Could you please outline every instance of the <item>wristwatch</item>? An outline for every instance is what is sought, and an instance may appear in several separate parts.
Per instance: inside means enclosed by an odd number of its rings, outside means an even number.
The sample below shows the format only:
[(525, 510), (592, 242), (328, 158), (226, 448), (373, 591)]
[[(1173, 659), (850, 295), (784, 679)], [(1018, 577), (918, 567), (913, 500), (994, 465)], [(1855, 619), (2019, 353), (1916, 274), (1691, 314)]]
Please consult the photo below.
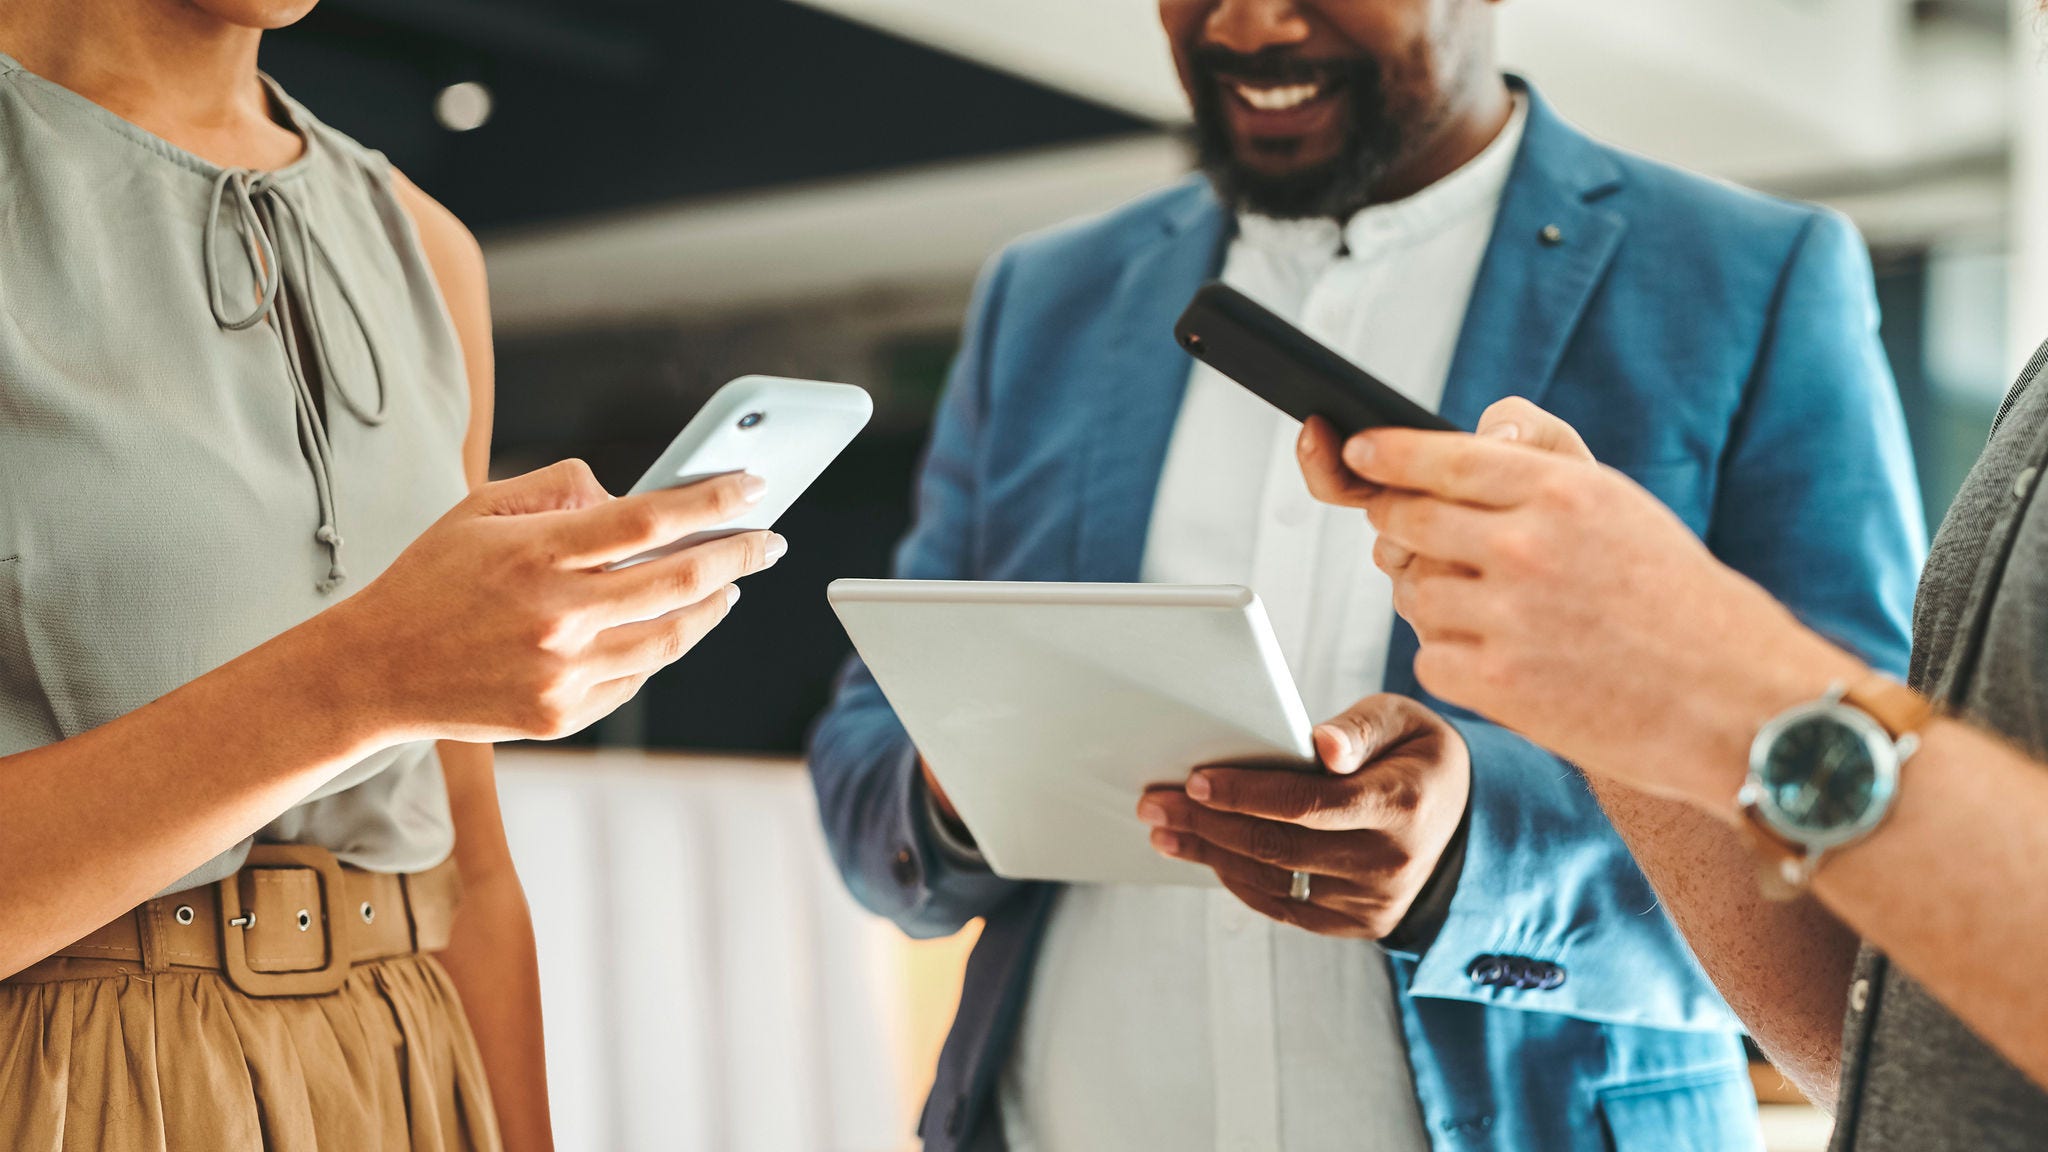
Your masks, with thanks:
[(1867, 838), (1885, 819), (1897, 794), (1901, 767), (1919, 747), (1919, 733), (1935, 715), (1929, 700), (1887, 677), (1873, 673), (1853, 685), (1838, 683), (1819, 701), (1802, 705), (1774, 718), (1760, 730), (1751, 748), (1748, 777), (1737, 798), (1748, 840), (1759, 859), (1761, 884), (1767, 897), (1789, 900), (1806, 890), (1825, 855)]

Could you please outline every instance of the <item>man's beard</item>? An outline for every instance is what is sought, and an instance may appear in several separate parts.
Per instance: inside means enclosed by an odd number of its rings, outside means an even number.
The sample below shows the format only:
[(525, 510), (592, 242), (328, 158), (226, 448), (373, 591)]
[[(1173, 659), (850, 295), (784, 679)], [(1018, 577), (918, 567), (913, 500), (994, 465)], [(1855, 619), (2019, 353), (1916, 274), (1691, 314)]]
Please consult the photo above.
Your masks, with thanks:
[[(1274, 53), (1246, 56), (1213, 47), (1202, 47), (1193, 55), (1193, 101), (1199, 160), (1223, 201), (1234, 209), (1275, 218), (1346, 218), (1374, 201), (1377, 186), (1402, 153), (1405, 132), (1389, 108), (1382, 67), (1367, 55), (1347, 61), (1309, 61)], [(1337, 156), (1329, 162), (1285, 175), (1257, 171), (1240, 162), (1223, 101), (1229, 98), (1219, 77), (1277, 86), (1314, 82), (1338, 89), (1337, 96), (1350, 105), (1345, 139)]]

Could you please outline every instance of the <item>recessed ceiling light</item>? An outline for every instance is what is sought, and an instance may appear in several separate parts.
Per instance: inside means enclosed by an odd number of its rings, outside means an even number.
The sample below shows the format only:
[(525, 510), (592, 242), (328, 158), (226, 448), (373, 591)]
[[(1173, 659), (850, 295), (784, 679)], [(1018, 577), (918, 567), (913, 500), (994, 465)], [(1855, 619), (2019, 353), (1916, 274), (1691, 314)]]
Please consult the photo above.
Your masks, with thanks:
[(453, 84), (441, 90), (435, 101), (435, 116), (443, 127), (453, 132), (467, 132), (483, 126), (489, 119), (493, 110), (493, 98), (489, 89), (481, 83), (468, 81)]

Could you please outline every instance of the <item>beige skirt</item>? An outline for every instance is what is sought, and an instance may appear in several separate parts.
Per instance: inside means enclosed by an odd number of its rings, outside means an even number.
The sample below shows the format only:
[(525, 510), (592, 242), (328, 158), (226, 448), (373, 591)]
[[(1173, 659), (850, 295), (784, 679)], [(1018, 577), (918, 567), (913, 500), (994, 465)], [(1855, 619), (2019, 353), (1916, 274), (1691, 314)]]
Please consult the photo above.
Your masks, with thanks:
[(0, 1148), (10, 1152), (331, 1152), (335, 1150), (446, 1152), (499, 1149), (500, 1141), (482, 1063), (454, 986), (443, 968), (428, 956), (406, 956), (357, 966), (339, 992), (315, 997), (258, 999), (243, 994), (215, 972), (113, 973), (117, 966), (98, 960), (56, 961), (68, 969), (43, 983), (0, 983)]

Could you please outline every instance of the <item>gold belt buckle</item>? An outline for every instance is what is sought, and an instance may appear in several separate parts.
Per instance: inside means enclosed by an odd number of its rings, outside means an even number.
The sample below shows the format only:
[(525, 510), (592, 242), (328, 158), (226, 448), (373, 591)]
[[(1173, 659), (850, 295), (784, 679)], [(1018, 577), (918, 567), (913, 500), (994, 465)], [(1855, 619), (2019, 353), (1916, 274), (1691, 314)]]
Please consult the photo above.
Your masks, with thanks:
[(254, 844), (243, 868), (309, 869), (318, 876), (321, 888), (321, 910), (326, 955), (323, 967), (305, 971), (266, 973), (252, 970), (247, 955), (247, 932), (255, 927), (255, 910), (243, 910), (239, 872), (218, 882), (222, 966), (229, 983), (248, 996), (263, 998), (318, 996), (337, 992), (345, 983), (353, 966), (345, 940), (347, 921), (343, 915), (346, 892), (342, 865), (330, 851), (310, 845)]

